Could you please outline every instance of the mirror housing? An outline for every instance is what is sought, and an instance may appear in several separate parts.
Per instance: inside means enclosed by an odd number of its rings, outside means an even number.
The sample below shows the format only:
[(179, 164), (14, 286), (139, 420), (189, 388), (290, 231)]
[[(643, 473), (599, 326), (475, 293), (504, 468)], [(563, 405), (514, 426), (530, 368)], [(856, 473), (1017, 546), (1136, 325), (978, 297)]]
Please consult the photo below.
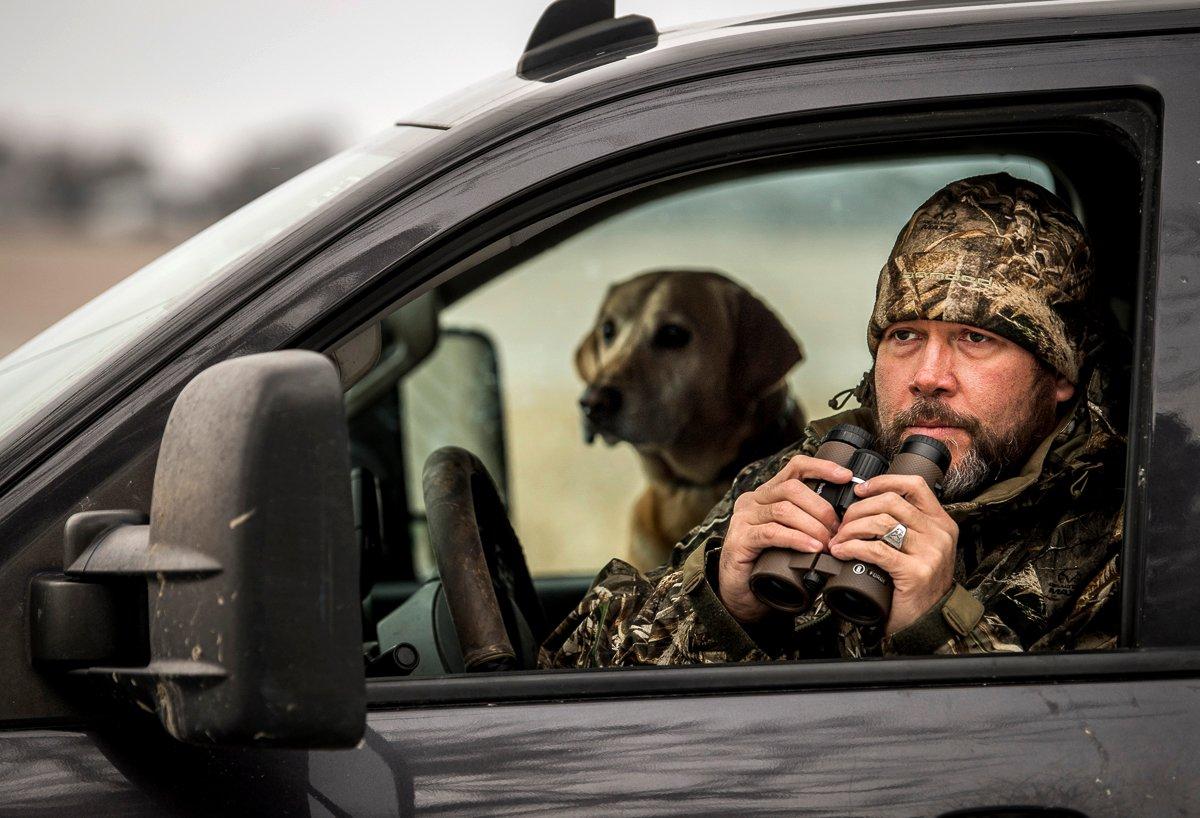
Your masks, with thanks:
[[(348, 437), (340, 382), (334, 364), (318, 353), (290, 350), (237, 358), (206, 369), (184, 388), (170, 413), (158, 459), (149, 524), (138, 524), (135, 511), (89, 512), (72, 516), (65, 530), (65, 577), (36, 577), (30, 595), (34, 607), (33, 656), (39, 664), (123, 686), (155, 711), (168, 732), (183, 742), (237, 746), (344, 747), (358, 743), (365, 726), (365, 685), (360, 640), (359, 566), (352, 517)], [(138, 575), (145, 579), (145, 667), (96, 663), (105, 646), (80, 649), (72, 626), (68, 602), (85, 598), (102, 613), (109, 594), (81, 594), (79, 586), (117, 586)], [(122, 634), (108, 634), (108, 642), (119, 642)]]

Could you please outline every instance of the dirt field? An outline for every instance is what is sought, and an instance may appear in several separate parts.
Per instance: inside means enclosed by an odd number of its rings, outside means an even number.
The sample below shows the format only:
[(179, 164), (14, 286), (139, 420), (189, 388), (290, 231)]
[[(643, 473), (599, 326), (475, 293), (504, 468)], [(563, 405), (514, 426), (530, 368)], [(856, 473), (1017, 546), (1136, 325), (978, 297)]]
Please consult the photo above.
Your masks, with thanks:
[(168, 240), (111, 239), (91, 238), (62, 230), (9, 228), (0, 232), (0, 356), (7, 354), (41, 331), (175, 245), (178, 241)]

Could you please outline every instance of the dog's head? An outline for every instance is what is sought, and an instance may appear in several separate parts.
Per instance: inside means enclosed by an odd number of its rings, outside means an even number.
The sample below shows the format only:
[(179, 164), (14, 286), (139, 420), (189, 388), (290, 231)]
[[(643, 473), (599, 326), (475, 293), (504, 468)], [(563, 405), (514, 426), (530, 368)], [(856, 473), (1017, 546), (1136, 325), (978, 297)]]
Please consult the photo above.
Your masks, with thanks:
[(610, 445), (620, 440), (644, 448), (664, 448), (723, 431), (742, 419), (751, 405), (774, 388), (803, 355), (800, 346), (777, 316), (750, 291), (718, 272), (694, 270), (654, 270), (610, 286), (594, 324), (575, 352), (576, 369), (586, 385), (580, 399), (585, 439), (590, 443), (597, 433)]

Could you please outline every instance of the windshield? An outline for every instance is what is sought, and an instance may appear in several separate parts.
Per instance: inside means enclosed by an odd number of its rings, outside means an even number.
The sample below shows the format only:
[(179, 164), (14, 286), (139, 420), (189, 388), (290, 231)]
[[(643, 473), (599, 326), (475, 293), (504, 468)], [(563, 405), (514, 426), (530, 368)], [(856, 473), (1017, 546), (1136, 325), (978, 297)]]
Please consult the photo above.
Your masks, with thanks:
[(219, 279), (234, 263), (280, 234), (290, 232), (320, 210), (409, 151), (441, 132), (424, 128), (396, 126), (368, 141), (318, 164), (228, 216), (125, 279), (0, 360), (0, 439), (176, 308), (200, 288)]

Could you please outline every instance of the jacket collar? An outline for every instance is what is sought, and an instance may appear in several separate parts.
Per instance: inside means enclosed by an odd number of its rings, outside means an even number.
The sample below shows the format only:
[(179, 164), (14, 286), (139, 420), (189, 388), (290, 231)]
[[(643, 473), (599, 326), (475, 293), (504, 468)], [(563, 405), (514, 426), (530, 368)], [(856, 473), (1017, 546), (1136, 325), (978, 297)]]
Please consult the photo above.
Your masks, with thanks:
[[(1064, 414), (1053, 431), (1038, 444), (1018, 472), (997, 482), (985, 486), (975, 497), (948, 504), (945, 509), (955, 518), (983, 507), (1008, 503), (1045, 478), (1052, 477), (1046, 471), (1046, 463), (1052, 452), (1057, 452), (1075, 441), (1079, 432), (1090, 428), (1089, 417), (1091, 412), (1102, 412), (1097, 405), (1088, 399), (1088, 388), (1074, 398), (1070, 410)], [(839, 424), (850, 423), (876, 433), (874, 413), (870, 408), (858, 407), (810, 423), (810, 437), (818, 444), (832, 428)]]

